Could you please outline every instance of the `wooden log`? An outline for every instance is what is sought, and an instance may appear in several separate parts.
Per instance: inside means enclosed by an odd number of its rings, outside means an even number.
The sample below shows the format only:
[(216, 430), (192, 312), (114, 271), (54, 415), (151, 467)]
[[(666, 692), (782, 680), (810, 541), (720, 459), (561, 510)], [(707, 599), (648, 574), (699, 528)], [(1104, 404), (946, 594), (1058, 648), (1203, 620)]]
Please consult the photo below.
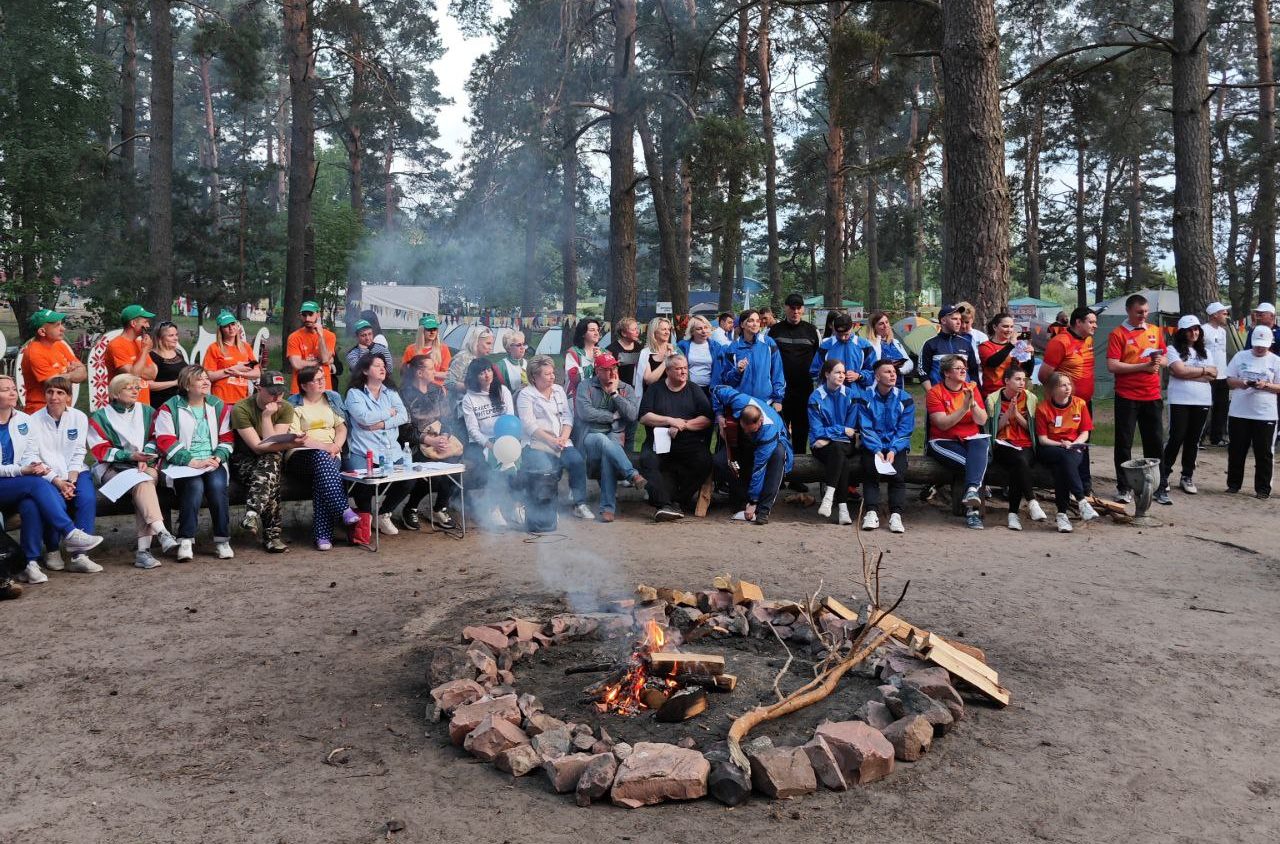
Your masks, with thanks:
[[(822, 607), (842, 619), (846, 620), (857, 621), (859, 618), (858, 614), (833, 597), (828, 596), (822, 600)], [(885, 629), (882, 625), (881, 629)]]
[(695, 516), (700, 517), (705, 517), (712, 501), (712, 497), (714, 486), (714, 482), (712, 477), (708, 476), (700, 489), (695, 507)]
[(696, 685), (713, 692), (731, 692), (736, 688), (738, 676), (732, 674), (710, 675), (688, 674), (679, 674), (674, 678), (679, 684)]
[(699, 687), (679, 691), (671, 696), (657, 711), (656, 718), (659, 722), (674, 723), (687, 720), (707, 710), (708, 703), (706, 691)]
[(754, 601), (763, 601), (764, 597), (763, 593), (759, 586), (747, 581), (739, 580), (734, 582), (733, 589), (733, 598), (735, 604), (741, 604)]
[(650, 665), (654, 672), (661, 675), (665, 674), (678, 673), (682, 670), (687, 673), (696, 669), (712, 675), (723, 674), (725, 665), (723, 656), (718, 655), (695, 653), (669, 652), (660, 652), (649, 655)]
[(998, 676), (994, 670), (952, 646), (940, 637), (927, 635), (921, 638), (921, 654), (929, 661), (945, 669), (1003, 707), (1007, 705), (1011, 698), (1010, 692), (999, 684)]

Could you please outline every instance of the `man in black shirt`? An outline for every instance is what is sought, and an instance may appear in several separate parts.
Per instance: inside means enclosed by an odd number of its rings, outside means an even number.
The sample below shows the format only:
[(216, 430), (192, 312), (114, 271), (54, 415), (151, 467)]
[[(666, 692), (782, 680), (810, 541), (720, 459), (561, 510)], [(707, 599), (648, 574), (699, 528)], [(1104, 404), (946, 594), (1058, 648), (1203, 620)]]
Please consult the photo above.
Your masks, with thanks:
[[(693, 509), (700, 489), (712, 470), (712, 457), (709, 449), (713, 416), (712, 406), (704, 391), (690, 382), (688, 361), (683, 354), (673, 354), (666, 359), (665, 378), (646, 388), (641, 399), (639, 421), (646, 426), (647, 434), (640, 456), (641, 473), (647, 479), (649, 500), (656, 508), (655, 521), (673, 521), (683, 518), (685, 509)], [(669, 438), (669, 449), (660, 454), (655, 447), (656, 437)], [(663, 433), (655, 436), (655, 429), (661, 429)]]
[(786, 388), (781, 414), (790, 431), (790, 438), (796, 454), (805, 453), (809, 431), (807, 404), (814, 388), (809, 372), (820, 341), (819, 334), (815, 326), (804, 319), (804, 300), (798, 293), (787, 295), (785, 302), (785, 319), (774, 324), (769, 332), (769, 337), (776, 343), (781, 357)]

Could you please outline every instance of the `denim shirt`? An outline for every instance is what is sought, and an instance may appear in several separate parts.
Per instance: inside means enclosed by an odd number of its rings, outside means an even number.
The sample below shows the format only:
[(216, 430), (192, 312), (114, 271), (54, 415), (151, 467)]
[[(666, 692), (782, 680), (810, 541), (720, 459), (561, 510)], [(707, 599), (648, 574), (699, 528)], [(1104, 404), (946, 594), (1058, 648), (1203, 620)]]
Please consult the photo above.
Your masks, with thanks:
[[(345, 463), (346, 468), (365, 468), (366, 452), (373, 451), (376, 461), (388, 466), (402, 460), (402, 451), (398, 443), (399, 426), (410, 422), (407, 410), (398, 392), (384, 386), (376, 399), (365, 388), (349, 390), (346, 397), (345, 406), (348, 423), (348, 443), (349, 451)], [(374, 425), (379, 422), (387, 423), (382, 430), (368, 430), (365, 426)]]

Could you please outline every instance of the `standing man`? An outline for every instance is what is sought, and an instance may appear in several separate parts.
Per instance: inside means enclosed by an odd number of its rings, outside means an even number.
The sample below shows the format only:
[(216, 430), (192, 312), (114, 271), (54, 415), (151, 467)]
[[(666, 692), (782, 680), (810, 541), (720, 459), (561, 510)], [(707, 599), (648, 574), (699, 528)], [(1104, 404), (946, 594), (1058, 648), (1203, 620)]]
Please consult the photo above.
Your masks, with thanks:
[(805, 309), (803, 297), (793, 292), (785, 298), (785, 318), (773, 326), (768, 334), (778, 348), (782, 363), (784, 380), (786, 385), (781, 414), (789, 430), (796, 453), (804, 453), (808, 439), (808, 427), (807, 402), (813, 390), (813, 381), (810, 375), (810, 366), (820, 342), (819, 333), (812, 323), (804, 319)]
[(41, 309), (31, 315), (30, 324), (35, 331), (35, 336), (25, 347), (21, 366), (25, 393), (24, 410), (29, 416), (45, 406), (45, 382), (56, 376), (65, 376), (72, 384), (85, 382), (87, 378), (87, 369), (64, 339), (65, 334), (64, 315), (49, 309)]
[(1148, 323), (1146, 319), (1149, 312), (1148, 300), (1140, 294), (1132, 294), (1126, 301), (1127, 320), (1113, 330), (1108, 340), (1107, 368), (1115, 377), (1115, 426), (1114, 463), (1117, 480), (1117, 502), (1133, 503), (1133, 493), (1126, 483), (1121, 464), (1131, 459), (1135, 427), (1140, 431), (1144, 457), (1160, 459), (1163, 452), (1163, 404), (1159, 372), (1166, 364), (1164, 335), (1160, 327)]
[(766, 306), (760, 310), (761, 321), (763, 326), (762, 331), (766, 335), (770, 334), (772, 327), (777, 324), (778, 320), (771, 306)]
[(335, 390), (332, 367), (336, 346), (336, 334), (322, 327), (319, 307), (316, 302), (309, 300), (302, 303), (300, 310), (302, 326), (290, 334), (287, 340), (286, 353), (292, 372), (292, 393), (301, 392), (297, 380), (297, 374), (304, 366), (318, 365), (324, 373), (326, 390)]
[[(648, 482), (648, 500), (657, 508), (654, 519), (660, 522), (683, 519), (686, 509), (693, 513), (700, 488), (712, 470), (712, 458), (709, 450), (713, 415), (711, 404), (705, 392), (689, 380), (689, 364), (686, 356), (676, 353), (666, 359), (665, 378), (646, 389), (639, 404), (640, 423), (647, 427), (647, 435), (640, 454), (641, 471)], [(664, 454), (656, 451), (654, 430), (666, 427), (670, 443)]]
[(362, 356), (366, 354), (374, 354), (383, 358), (389, 372), (393, 371), (392, 357), (387, 346), (376, 341), (372, 324), (367, 320), (362, 319), (356, 322), (354, 326), (357, 343), (353, 348), (348, 351), (345, 357), (348, 369), (352, 369)]
[(1053, 323), (1048, 326), (1047, 331), (1050, 337), (1056, 336), (1069, 330), (1070, 325), (1067, 311), (1059, 311)]
[(939, 312), (940, 330), (938, 334), (926, 341), (921, 351), (919, 372), (925, 392), (942, 381), (941, 366), (943, 358), (952, 355), (959, 355), (967, 361), (967, 380), (974, 381), (974, 374), (981, 368), (975, 346), (971, 343), (970, 338), (961, 334), (962, 316), (958, 305), (946, 305)]
[(282, 400), (287, 385), (283, 374), (278, 372), (263, 372), (254, 394), (236, 403), (231, 412), (231, 426), (237, 435), (230, 465), (231, 474), (247, 488), (246, 511), (241, 523), (242, 527), (262, 537), (266, 552), (283, 553), (288, 547), (283, 540), (280, 477), (283, 452), (297, 446), (306, 436), (302, 434), (287, 442), (266, 442), (270, 437), (288, 433), (295, 416), (293, 404)]
[(1219, 302), (1211, 302), (1206, 309), (1207, 320), (1202, 326), (1203, 338), (1211, 365), (1217, 369), (1217, 375), (1211, 383), (1212, 401), (1209, 424), (1206, 430), (1210, 445), (1225, 446), (1230, 393), (1226, 378), (1226, 368), (1228, 361), (1228, 335), (1229, 307)]
[(717, 318), (717, 327), (712, 333), (712, 339), (723, 346), (727, 346), (733, 342), (734, 314), (727, 312), (723, 312)]
[(108, 343), (105, 352), (105, 361), (110, 378), (120, 374), (132, 374), (142, 379), (143, 384), (137, 400), (144, 404), (149, 404), (150, 394), (147, 382), (156, 378), (158, 365), (149, 356), (154, 344), (150, 332), (150, 319), (156, 315), (147, 311), (141, 305), (131, 304), (121, 311), (122, 333)]

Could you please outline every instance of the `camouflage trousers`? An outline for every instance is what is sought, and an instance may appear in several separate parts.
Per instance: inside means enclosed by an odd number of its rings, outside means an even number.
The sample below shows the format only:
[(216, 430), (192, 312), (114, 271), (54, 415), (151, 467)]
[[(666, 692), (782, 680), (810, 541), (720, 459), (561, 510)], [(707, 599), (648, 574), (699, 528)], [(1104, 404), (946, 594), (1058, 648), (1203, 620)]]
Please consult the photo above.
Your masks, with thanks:
[(280, 453), (262, 455), (248, 454), (232, 454), (230, 468), (235, 479), (247, 488), (246, 508), (260, 515), (262, 527), (262, 538), (264, 542), (282, 537), (281, 477), (282, 457)]

